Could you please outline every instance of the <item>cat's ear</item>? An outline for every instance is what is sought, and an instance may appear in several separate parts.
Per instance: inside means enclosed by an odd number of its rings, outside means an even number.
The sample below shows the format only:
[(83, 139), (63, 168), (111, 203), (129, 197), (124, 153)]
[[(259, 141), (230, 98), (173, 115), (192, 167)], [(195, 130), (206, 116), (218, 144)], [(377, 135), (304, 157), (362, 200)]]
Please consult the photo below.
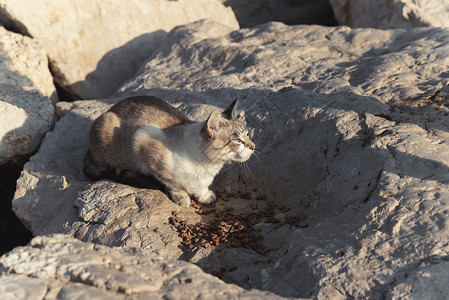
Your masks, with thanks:
[(220, 127), (220, 122), (222, 117), (220, 113), (216, 110), (212, 112), (212, 113), (206, 121), (204, 126), (207, 133), (210, 137), (215, 138), (218, 131)]
[(238, 96), (230, 105), (222, 114), (224, 118), (231, 120), (235, 119), (236, 117), (236, 110), (238, 98)]

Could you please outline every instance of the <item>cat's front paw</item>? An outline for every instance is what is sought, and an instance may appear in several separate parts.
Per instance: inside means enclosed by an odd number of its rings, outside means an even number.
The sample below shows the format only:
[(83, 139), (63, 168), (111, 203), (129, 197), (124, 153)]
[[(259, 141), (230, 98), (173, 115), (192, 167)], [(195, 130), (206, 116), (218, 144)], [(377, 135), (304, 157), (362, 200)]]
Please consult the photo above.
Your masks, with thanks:
[(182, 191), (177, 191), (179, 190), (173, 191), (173, 189), (170, 193), (171, 200), (175, 203), (183, 207), (189, 207), (191, 203), (191, 201), (190, 197), (186, 192)]
[(204, 204), (208, 204), (216, 201), (216, 196), (214, 192), (210, 190), (208, 190), (199, 197), (198, 197), (197, 201)]

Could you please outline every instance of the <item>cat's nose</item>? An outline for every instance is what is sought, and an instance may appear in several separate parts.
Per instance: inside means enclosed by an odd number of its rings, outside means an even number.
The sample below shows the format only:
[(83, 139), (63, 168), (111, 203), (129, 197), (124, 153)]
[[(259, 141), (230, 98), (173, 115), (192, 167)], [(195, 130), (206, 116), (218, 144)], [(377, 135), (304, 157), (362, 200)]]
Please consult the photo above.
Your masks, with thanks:
[(250, 142), (245, 146), (254, 151), (255, 149), (255, 144), (252, 142)]

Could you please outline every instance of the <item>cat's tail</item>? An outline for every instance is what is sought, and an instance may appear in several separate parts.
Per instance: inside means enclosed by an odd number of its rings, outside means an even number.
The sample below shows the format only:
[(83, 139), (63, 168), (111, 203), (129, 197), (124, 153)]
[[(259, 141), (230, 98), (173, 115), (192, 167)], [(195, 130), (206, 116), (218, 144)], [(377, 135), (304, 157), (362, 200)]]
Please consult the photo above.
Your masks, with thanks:
[(141, 188), (156, 189), (160, 190), (165, 193), (167, 193), (167, 187), (163, 184), (153, 176), (149, 175), (142, 174), (134, 171), (119, 169), (113, 167), (107, 166), (100, 166), (96, 165), (89, 151), (85, 154), (84, 163), (84, 167), (83, 169), (85, 176), (92, 180), (109, 179), (117, 182), (136, 187)]

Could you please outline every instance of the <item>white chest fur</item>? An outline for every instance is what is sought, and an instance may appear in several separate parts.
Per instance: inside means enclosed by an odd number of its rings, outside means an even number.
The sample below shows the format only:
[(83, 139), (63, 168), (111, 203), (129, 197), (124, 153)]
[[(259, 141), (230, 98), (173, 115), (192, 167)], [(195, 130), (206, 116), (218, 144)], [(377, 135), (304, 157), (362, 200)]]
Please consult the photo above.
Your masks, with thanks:
[[(207, 191), (217, 173), (218, 173), (224, 164), (221, 162), (212, 162), (203, 155), (202, 149), (200, 149), (198, 137), (201, 129), (201, 124), (195, 124), (186, 127), (181, 136), (170, 136), (160, 129), (151, 125), (146, 125), (139, 128), (134, 135), (133, 146), (134, 150), (137, 151), (142, 141), (146, 138), (150, 137), (159, 141), (166, 147), (165, 150), (160, 149), (159, 151), (165, 151), (165, 156), (167, 165), (173, 175), (175, 182), (184, 188), (186, 192), (192, 195), (201, 195)], [(146, 174), (150, 172), (148, 167), (144, 163), (140, 163), (137, 167), (142, 172)]]
[(188, 154), (184, 153), (174, 153), (172, 159), (172, 164), (175, 176), (177, 182), (183, 185), (186, 190), (189, 194), (197, 194), (201, 195), (203, 191), (208, 189), (213, 180), (215, 176), (221, 169), (222, 165), (212, 164), (206, 163), (202, 163), (197, 160), (192, 159)]

